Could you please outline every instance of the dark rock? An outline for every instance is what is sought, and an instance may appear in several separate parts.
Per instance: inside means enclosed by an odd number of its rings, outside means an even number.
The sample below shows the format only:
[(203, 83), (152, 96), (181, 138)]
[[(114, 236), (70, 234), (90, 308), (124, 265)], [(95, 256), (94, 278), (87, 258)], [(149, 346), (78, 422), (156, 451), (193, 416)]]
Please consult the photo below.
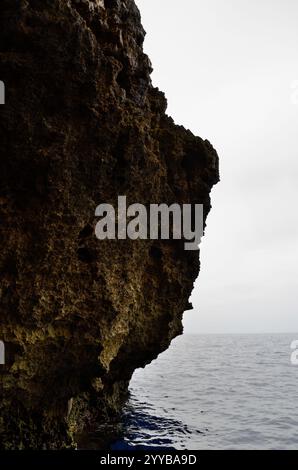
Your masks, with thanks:
[(181, 241), (98, 241), (94, 234), (96, 206), (103, 202), (116, 205), (118, 195), (127, 195), (129, 203), (204, 203), (206, 217), (210, 209), (210, 189), (218, 180), (218, 157), (211, 145), (174, 123), (165, 113), (166, 103), (165, 95), (151, 85), (151, 63), (142, 50), (144, 34), (138, 9), (132, 0), (1, 0), (0, 5), (0, 78), (6, 84), (6, 104), (0, 107), (0, 131), (1, 145), (0, 176), (1, 302), (0, 337), (5, 343), (9, 360), (0, 370), (2, 394), (0, 408), (0, 447), (5, 449), (40, 448), (54, 449), (71, 446), (76, 433), (105, 421), (118, 413), (127, 394), (128, 384), (134, 370), (147, 364), (168, 347), (172, 339), (182, 332), (182, 317), (199, 270), (199, 252), (185, 252)]

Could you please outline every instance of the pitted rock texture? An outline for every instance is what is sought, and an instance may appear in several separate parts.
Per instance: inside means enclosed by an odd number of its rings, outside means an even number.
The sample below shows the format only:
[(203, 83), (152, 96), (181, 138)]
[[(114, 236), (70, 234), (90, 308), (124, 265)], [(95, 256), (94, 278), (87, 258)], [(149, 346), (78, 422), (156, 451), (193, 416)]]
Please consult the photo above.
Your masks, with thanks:
[(0, 251), (1, 295), (0, 338), (6, 345), (6, 365), (0, 368), (1, 392), (0, 415), (0, 447), (6, 449), (56, 449), (75, 445), (75, 435), (104, 422), (118, 413), (126, 397), (129, 381), (136, 368), (143, 367), (168, 347), (172, 339), (182, 332), (182, 314), (190, 307), (188, 300), (199, 271), (199, 252), (184, 251), (184, 241), (99, 241), (95, 236), (95, 208), (102, 202), (117, 205), (118, 195), (126, 195), (129, 203), (203, 203), (205, 218), (210, 210), (210, 190), (218, 180), (218, 156), (210, 144), (174, 123), (166, 114), (167, 101), (162, 93), (150, 81), (151, 65), (142, 48), (144, 34), (138, 9), (132, 0), (1, 0), (0, 5), (0, 79), (6, 84), (6, 104), (0, 107), (1, 158), (0, 163)]

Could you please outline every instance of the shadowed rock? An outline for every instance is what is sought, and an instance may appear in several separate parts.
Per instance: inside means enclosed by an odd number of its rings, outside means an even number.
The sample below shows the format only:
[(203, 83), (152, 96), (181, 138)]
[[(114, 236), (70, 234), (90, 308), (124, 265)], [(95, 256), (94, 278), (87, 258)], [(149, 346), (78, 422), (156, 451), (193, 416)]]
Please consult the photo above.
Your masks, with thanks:
[(1, 293), (0, 339), (5, 343), (6, 364), (0, 368), (1, 391), (0, 416), (0, 448), (36, 448), (55, 449), (72, 445), (74, 435), (106, 421), (118, 413), (127, 395), (128, 384), (134, 370), (147, 364), (168, 347), (172, 339), (182, 332), (182, 314), (189, 306), (188, 300), (199, 271), (199, 252), (184, 251), (184, 241), (98, 241), (94, 234), (96, 206), (103, 202), (117, 205), (118, 195), (126, 195), (129, 203), (204, 203), (205, 218), (210, 210), (210, 190), (218, 180), (218, 157), (211, 145), (174, 123), (165, 113), (167, 103), (163, 94), (150, 83), (151, 63), (142, 50), (144, 34), (138, 9), (132, 0), (2, 0), (0, 4), (0, 79), (5, 83), (6, 103), (0, 107), (1, 156), (0, 161), (0, 251)]

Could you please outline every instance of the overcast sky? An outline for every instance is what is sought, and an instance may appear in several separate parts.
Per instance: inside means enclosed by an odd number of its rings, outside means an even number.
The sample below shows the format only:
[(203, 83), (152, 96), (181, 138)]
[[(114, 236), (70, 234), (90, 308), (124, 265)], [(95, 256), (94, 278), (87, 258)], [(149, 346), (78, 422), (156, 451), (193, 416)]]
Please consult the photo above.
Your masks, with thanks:
[(205, 239), (201, 246), (201, 273), (192, 296), (194, 311), (185, 313), (185, 332), (226, 333), (298, 332), (298, 133), (298, 95), (292, 87), (298, 87), (298, 0), (136, 0), (147, 35), (144, 48), (153, 62), (153, 83), (165, 92), (169, 101), (168, 112), (175, 120), (203, 138), (209, 139), (217, 150), (220, 158), (221, 181), (212, 192), (213, 209), (209, 216)]

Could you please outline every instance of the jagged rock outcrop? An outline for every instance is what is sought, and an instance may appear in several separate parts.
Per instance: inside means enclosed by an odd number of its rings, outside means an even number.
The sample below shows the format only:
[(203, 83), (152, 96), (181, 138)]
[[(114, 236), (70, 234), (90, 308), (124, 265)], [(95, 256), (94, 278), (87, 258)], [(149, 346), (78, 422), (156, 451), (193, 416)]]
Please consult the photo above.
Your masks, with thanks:
[(206, 217), (210, 209), (210, 189), (218, 180), (218, 157), (211, 145), (174, 123), (165, 113), (167, 104), (165, 97), (150, 81), (151, 65), (142, 48), (144, 34), (138, 9), (132, 0), (2, 0), (0, 4), (0, 78), (6, 84), (6, 104), (0, 107), (1, 158), (0, 163), (0, 251), (1, 295), (0, 338), (6, 346), (6, 366), (0, 366), (1, 393), (0, 414), (0, 447), (8, 449), (37, 448), (55, 449), (70, 446), (76, 433), (106, 419), (119, 411), (126, 396), (129, 381), (134, 370), (147, 364), (168, 347), (172, 339), (182, 332), (182, 313), (189, 308), (188, 300), (199, 269), (198, 251), (185, 251), (183, 241), (99, 241), (94, 234), (96, 206), (103, 202), (117, 205), (117, 195), (127, 195), (129, 203), (203, 203)]

